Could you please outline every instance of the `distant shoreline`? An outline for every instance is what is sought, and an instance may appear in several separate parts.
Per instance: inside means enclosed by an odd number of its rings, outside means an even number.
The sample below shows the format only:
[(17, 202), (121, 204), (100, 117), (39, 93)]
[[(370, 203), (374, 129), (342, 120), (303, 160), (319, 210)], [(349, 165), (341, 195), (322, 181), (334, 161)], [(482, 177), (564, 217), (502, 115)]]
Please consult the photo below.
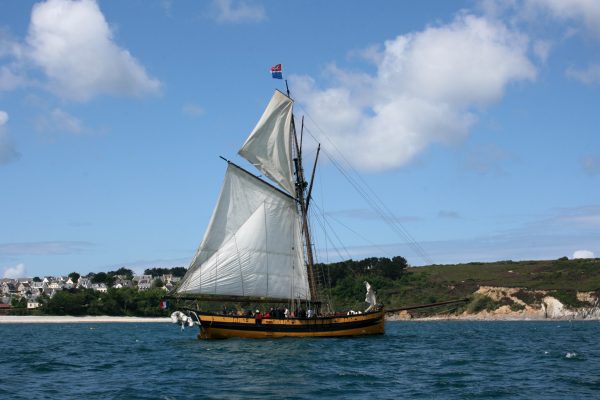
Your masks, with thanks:
[(116, 316), (23, 316), (1, 315), (0, 318), (0, 324), (28, 324), (51, 323), (61, 324), (62, 323), (163, 323), (172, 322), (169, 317), (138, 317)]
[(595, 322), (600, 321), (600, 319), (596, 318), (581, 319), (581, 318), (523, 318), (516, 317), (502, 318), (483, 318), (461, 317), (437, 317), (428, 317), (407, 319), (401, 318), (386, 318), (386, 322), (423, 322), (446, 321), (456, 321), (479, 322), (557, 322), (584, 321)]
[[(82, 323), (170, 323), (173, 321), (168, 317), (138, 317), (116, 316), (20, 316), (0, 315), (0, 325), (5, 324), (59, 324)], [(528, 316), (479, 316), (476, 314), (467, 316), (435, 316), (416, 318), (400, 318), (394, 315), (390, 316), (386, 316), (386, 321), (391, 322), (399, 321), (406, 322), (449, 321), (558, 321), (599, 321), (598, 317), (586, 319), (565, 317), (563, 318), (539, 318)]]
[(417, 322), (436, 321), (492, 321), (490, 322), (499, 321), (513, 322), (516, 321), (547, 321), (545, 322), (554, 321), (600, 321), (600, 320), (597, 316), (586, 318), (575, 318), (571, 316), (566, 316), (547, 318), (539, 316), (525, 315), (492, 315), (488, 314), (486, 315), (473, 314), (469, 315), (435, 315), (427, 317), (422, 317), (408, 318), (396, 315), (389, 315), (385, 317), (386, 321), (394, 322), (397, 321), (409, 322), (413, 321)]

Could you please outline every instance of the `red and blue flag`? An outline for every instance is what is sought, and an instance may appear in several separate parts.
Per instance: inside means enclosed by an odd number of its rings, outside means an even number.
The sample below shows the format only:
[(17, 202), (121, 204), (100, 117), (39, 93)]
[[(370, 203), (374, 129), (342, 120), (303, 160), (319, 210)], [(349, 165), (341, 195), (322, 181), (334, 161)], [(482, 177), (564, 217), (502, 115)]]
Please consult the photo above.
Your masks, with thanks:
[(272, 78), (277, 79), (282, 79), (282, 64), (278, 64), (273, 66), (272, 65), (271, 70)]

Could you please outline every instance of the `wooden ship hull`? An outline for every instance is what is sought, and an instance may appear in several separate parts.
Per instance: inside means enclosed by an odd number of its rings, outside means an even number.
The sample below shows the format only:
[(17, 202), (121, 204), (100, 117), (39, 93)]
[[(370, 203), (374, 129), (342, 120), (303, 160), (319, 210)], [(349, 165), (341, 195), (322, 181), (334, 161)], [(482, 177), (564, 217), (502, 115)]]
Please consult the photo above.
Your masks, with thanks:
[(311, 337), (336, 337), (384, 334), (384, 309), (376, 311), (360, 314), (341, 316), (306, 318), (293, 318), (281, 319), (269, 318), (258, 321), (253, 317), (226, 316), (197, 311), (198, 321), (195, 322), (200, 325), (199, 339), (253, 338)]

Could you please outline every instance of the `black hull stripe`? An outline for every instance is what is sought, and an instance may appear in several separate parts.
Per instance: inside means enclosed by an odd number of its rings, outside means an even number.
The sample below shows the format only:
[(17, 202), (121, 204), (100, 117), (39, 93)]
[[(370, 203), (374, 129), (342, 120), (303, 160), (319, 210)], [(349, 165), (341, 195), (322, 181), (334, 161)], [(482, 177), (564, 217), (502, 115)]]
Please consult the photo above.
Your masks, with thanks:
[(209, 328), (224, 329), (246, 331), (281, 332), (291, 332), (295, 333), (312, 332), (327, 332), (340, 331), (368, 327), (379, 324), (383, 322), (383, 318), (374, 318), (365, 320), (340, 323), (318, 324), (286, 325), (288, 324), (253, 324), (235, 323), (202, 321), (202, 328)]

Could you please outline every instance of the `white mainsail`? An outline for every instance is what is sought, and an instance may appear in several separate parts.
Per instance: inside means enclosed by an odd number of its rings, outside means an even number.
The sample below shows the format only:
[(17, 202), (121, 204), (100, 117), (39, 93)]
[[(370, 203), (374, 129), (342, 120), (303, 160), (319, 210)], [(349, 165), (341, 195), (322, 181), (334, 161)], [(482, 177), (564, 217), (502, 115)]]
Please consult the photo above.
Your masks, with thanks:
[(290, 194), (295, 195), (295, 186), (293, 174), (291, 138), (292, 110), (293, 100), (276, 90), (258, 123), (238, 153), (251, 163), (264, 174), (277, 183)]
[(178, 294), (198, 295), (202, 294), (276, 298), (291, 298), (310, 300), (310, 294), (304, 260), (303, 242), (300, 233), (300, 223), (296, 208), (295, 200), (233, 164), (229, 164), (220, 195), (204, 238), (188, 271), (177, 291)]

